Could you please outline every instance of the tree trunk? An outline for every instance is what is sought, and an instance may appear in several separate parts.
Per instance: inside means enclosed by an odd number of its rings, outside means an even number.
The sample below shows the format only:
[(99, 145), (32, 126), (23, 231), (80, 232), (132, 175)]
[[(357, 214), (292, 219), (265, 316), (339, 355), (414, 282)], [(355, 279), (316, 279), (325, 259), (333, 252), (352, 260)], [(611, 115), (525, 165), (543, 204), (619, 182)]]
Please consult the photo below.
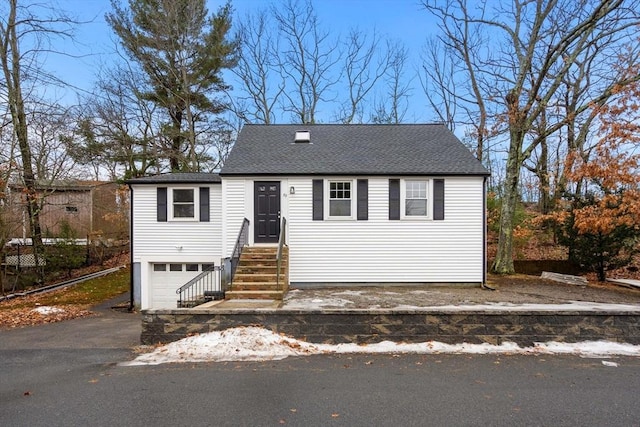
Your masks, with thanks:
[(491, 271), (500, 274), (514, 274), (513, 251), (513, 233), (516, 209), (519, 201), (519, 190), (520, 174), (523, 163), (523, 156), (522, 151), (526, 126), (526, 116), (519, 106), (518, 88), (514, 88), (505, 98), (508, 110), (509, 124), (509, 149), (506, 166), (506, 170), (501, 210), (497, 254)]
[(182, 160), (183, 136), (181, 132), (182, 120), (183, 117), (181, 109), (176, 111), (170, 111), (172, 123), (171, 149), (169, 155), (171, 172), (181, 172), (183, 163)]
[(511, 274), (514, 272), (513, 255), (513, 235), (514, 221), (516, 209), (519, 198), (519, 180), (521, 167), (520, 156), (520, 144), (514, 143), (513, 139), (518, 137), (515, 135), (511, 135), (512, 141), (507, 161), (505, 182), (501, 208), (498, 247), (492, 271), (499, 274)]
[(16, 31), (16, 24), (17, 2), (13, 0), (10, 6), (10, 12), (7, 25), (3, 27), (1, 57), (3, 72), (6, 82), (6, 97), (12, 118), (13, 132), (18, 143), (22, 165), (22, 176), (25, 186), (26, 204), (35, 261), (39, 281), (44, 282), (44, 268), (40, 265), (44, 255), (44, 249), (40, 224), (40, 212), (41, 208), (36, 186), (37, 182), (33, 170), (31, 149), (29, 143), (27, 122), (23, 94), (21, 88), (22, 79), (20, 63), (21, 58), (18, 35)]
[(545, 136), (540, 143), (541, 148), (540, 155), (537, 166), (537, 174), (539, 182), (539, 191), (540, 191), (538, 203), (540, 213), (547, 214), (551, 211), (552, 203), (549, 174), (549, 161), (547, 141)]

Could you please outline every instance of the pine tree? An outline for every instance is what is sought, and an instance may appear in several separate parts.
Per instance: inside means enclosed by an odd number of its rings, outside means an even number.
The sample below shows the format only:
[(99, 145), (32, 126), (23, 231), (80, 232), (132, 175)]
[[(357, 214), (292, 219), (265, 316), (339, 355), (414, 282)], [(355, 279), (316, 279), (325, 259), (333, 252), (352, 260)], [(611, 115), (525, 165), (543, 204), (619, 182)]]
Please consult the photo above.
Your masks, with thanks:
[(124, 9), (114, 0), (112, 0), (114, 11), (106, 16), (107, 21), (119, 38), (122, 46), (131, 60), (138, 64), (147, 79), (141, 91), (144, 98), (153, 102), (166, 111), (168, 120), (164, 129), (165, 136), (169, 141), (166, 154), (172, 171), (194, 171), (198, 169), (196, 123), (206, 119), (207, 115), (222, 113), (227, 108), (219, 95), (228, 89), (221, 75), (222, 70), (234, 66), (237, 43), (229, 37), (232, 9), (229, 3), (219, 9), (217, 13), (209, 16), (204, 0), (129, 0), (129, 9)]

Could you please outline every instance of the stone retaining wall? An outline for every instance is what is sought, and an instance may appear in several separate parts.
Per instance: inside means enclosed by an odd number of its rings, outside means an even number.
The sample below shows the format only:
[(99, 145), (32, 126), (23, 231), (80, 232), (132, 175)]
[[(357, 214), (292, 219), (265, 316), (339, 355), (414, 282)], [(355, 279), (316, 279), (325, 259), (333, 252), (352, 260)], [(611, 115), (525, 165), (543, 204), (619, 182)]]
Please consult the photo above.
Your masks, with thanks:
[(499, 344), (509, 341), (527, 347), (536, 342), (558, 341), (569, 342), (604, 340), (634, 344), (640, 344), (640, 312), (599, 312), (571, 311), (561, 312), (533, 311), (529, 312), (491, 311), (401, 310), (325, 310), (311, 311), (289, 310), (228, 310), (175, 309), (171, 310), (144, 310), (141, 340), (143, 344), (167, 343), (178, 340), (193, 334), (217, 331), (239, 326), (261, 326), (273, 331), (315, 343), (372, 343), (387, 340), (398, 342), (416, 342), (437, 341), (447, 343), (482, 343)]

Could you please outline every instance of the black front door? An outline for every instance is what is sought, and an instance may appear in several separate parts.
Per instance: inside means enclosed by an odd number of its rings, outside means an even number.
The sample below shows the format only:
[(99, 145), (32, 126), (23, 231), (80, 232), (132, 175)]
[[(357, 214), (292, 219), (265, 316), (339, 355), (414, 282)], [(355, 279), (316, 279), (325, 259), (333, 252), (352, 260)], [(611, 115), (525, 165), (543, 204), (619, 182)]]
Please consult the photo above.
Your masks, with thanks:
[(254, 183), (254, 209), (255, 213), (254, 224), (254, 239), (255, 243), (277, 243), (279, 238), (280, 224), (280, 182), (266, 181), (258, 181)]

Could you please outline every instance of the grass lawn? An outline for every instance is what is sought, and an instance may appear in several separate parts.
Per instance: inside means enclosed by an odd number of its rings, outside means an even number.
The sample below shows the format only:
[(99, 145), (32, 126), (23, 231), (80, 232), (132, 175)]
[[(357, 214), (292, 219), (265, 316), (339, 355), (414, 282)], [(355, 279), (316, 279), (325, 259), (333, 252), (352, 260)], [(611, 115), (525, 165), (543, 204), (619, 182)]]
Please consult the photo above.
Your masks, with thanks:
[[(0, 328), (6, 328), (52, 322), (90, 315), (93, 314), (88, 310), (93, 306), (115, 297), (128, 291), (130, 287), (130, 268), (124, 268), (116, 272), (62, 289), (42, 294), (36, 294), (4, 301), (0, 301)], [(46, 313), (38, 312), (43, 307), (53, 307), (52, 312)]]

